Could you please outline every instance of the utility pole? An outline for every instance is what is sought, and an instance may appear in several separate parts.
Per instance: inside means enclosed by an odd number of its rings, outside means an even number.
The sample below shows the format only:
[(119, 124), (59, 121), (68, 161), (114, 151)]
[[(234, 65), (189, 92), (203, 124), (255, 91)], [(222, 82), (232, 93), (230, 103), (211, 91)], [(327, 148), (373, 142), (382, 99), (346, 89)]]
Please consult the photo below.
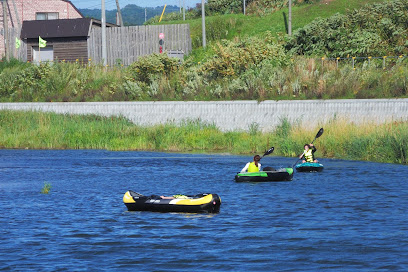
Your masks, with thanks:
[(12, 0), (13, 4), (16, 17), (16, 19), (19, 31), (18, 29), (18, 33), (20, 33), (21, 29), (21, 25), (18, 12), (16, 4), (14, 0)]
[(147, 20), (147, 8), (145, 8), (145, 23)]
[(288, 22), (288, 35), (291, 36), (292, 34), (292, 0), (289, 0), (289, 9), (288, 14), (289, 12), (288, 17), (289, 17)]
[(243, 14), (246, 15), (246, 2), (247, 1), (243, 0)]
[(202, 2), (201, 6), (202, 10), (202, 32), (203, 48), (207, 47), (206, 46), (206, 38), (205, 21), (205, 0), (200, 1)]
[(105, 4), (105, 0), (101, 0), (101, 8), (102, 12), (101, 16), (102, 32), (102, 57), (103, 65), (106, 66), (107, 64), (107, 52), (106, 33), (106, 17)]
[(10, 60), (9, 51), (9, 45), (8, 38), (9, 40), (8, 28), (8, 24), (7, 5), (7, 0), (2, 0), (3, 10), (3, 18), (4, 34), (4, 38), (5, 52), (6, 60), (8, 61)]
[(183, 21), (185, 21), (185, 0), (183, 0)]
[(124, 26), (122, 16), (120, 7), (119, 2), (119, 0), (116, 0), (117, 10), (119, 19), (119, 23), (121, 27)]

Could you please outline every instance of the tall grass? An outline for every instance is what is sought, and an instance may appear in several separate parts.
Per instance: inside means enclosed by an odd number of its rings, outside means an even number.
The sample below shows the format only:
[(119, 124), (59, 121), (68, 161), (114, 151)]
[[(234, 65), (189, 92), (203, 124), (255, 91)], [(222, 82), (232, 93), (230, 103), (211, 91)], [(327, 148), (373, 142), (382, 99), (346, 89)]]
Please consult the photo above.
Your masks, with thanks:
[(278, 43), (272, 41), (268, 35), (265, 39), (251, 38), (240, 41), (218, 43), (214, 50), (214, 55), (203, 63), (193, 64), (189, 61), (180, 64), (163, 55), (153, 55), (146, 57), (126, 68), (114, 68), (107, 70), (100, 66), (92, 65), (86, 66), (75, 63), (61, 63), (38, 65), (19, 63), (7, 66), (0, 74), (0, 102), (52, 102), (113, 101), (124, 101), (221, 100), (271, 100), (294, 99), (391, 98), (408, 96), (408, 58), (387, 59), (385, 70), (382, 66), (382, 61), (359, 61), (353, 70), (351, 61), (344, 60), (340, 61), (338, 69), (335, 61), (324, 61), (323, 66), (320, 59), (301, 57), (289, 58)]
[[(255, 123), (249, 127), (247, 131), (238, 131), (222, 132), (213, 124), (206, 123), (199, 120), (186, 120), (180, 124), (170, 123), (146, 127), (136, 125), (123, 118), (117, 117), (101, 117), (90, 115), (83, 116), (75, 115), (60, 115), (52, 113), (8, 111), (0, 111), (0, 148), (60, 149), (98, 149), (121, 150), (146, 150), (180, 152), (227, 152), (235, 154), (249, 154), (262, 153), (271, 146), (275, 146), (275, 155), (294, 157), (302, 152), (304, 144), (312, 140), (319, 127), (309, 127), (305, 128), (299, 124), (293, 124), (284, 118), (273, 131), (261, 132)], [(315, 143), (318, 149), (316, 157), (348, 159), (407, 164), (408, 148), (408, 122), (395, 122), (379, 125), (372, 123), (357, 125), (341, 120), (333, 120), (323, 125), (325, 132)]]

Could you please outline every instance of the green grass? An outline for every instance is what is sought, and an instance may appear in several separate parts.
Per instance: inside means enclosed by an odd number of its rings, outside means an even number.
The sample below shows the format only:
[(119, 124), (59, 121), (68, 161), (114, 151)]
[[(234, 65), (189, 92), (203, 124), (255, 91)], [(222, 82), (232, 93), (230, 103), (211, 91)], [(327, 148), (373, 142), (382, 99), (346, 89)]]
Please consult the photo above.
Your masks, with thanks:
[[(207, 40), (211, 45), (211, 42), (222, 38), (231, 40), (237, 37), (252, 36), (262, 36), (266, 31), (270, 31), (274, 35), (278, 36), (286, 33), (285, 21), (282, 13), (288, 14), (288, 9), (286, 8), (268, 15), (263, 16), (236, 14), (219, 15), (206, 17), (206, 28)], [(326, 0), (316, 4), (306, 4), (292, 7), (292, 29), (293, 31), (304, 26), (319, 17), (326, 18), (338, 13), (345, 13), (349, 10), (357, 9), (367, 4), (386, 2), (383, 0), (334, 0), (325, 5)], [(205, 60), (206, 56), (201, 47), (202, 33), (201, 18), (199, 19), (180, 21), (164, 21), (160, 24), (173, 24), (186, 23), (190, 24), (191, 35), (194, 49), (192, 54), (197, 62)], [(211, 54), (211, 48), (210, 52), (207, 54)]]
[[(226, 152), (236, 154), (260, 154), (271, 147), (275, 147), (274, 155), (294, 157), (301, 153), (304, 144), (312, 140), (319, 127), (310, 127), (306, 128), (291, 124), (286, 120), (282, 120), (280, 125), (273, 131), (261, 133), (256, 126), (249, 127), (247, 131), (238, 131), (222, 132), (212, 124), (208, 124), (197, 120), (188, 120), (178, 125), (171, 123), (148, 127), (138, 126), (123, 118), (115, 117), (101, 117), (90, 115), (85, 116), (73, 115), (61, 115), (50, 113), (10, 111), (0, 111), (0, 148), (35, 149), (97, 149), (120, 150), (140, 150), (182, 152)], [(407, 164), (408, 148), (408, 122), (397, 122), (380, 125), (367, 123), (360, 125), (351, 124), (341, 120), (333, 120), (323, 125), (325, 132), (315, 143), (318, 149), (317, 157), (348, 159)]]

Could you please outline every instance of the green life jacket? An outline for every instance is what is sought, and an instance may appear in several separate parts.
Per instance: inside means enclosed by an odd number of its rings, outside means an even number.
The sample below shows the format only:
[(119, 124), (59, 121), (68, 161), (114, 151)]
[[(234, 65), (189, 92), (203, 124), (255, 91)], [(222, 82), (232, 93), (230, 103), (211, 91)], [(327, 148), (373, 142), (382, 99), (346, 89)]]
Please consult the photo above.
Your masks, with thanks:
[(304, 155), (306, 162), (314, 162), (314, 156), (312, 150), (313, 149), (309, 149), (307, 152), (305, 149)]
[(255, 162), (251, 162), (249, 165), (248, 170), (248, 172), (259, 172), (259, 168), (255, 165)]

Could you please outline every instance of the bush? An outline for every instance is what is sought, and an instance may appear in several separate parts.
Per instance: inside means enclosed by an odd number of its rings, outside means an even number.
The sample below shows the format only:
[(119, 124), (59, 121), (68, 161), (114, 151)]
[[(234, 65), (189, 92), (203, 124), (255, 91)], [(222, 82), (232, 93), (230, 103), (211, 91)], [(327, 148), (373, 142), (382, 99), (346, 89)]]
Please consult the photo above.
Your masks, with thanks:
[(142, 57), (137, 61), (130, 66), (130, 70), (136, 80), (149, 84), (152, 82), (152, 76), (163, 75), (169, 76), (173, 72), (176, 70), (179, 65), (179, 61), (175, 58), (171, 58), (166, 54), (153, 54), (148, 56)]
[(399, 55), (408, 53), (408, 45), (406, 37), (408, 36), (408, 0), (396, 0), (377, 4), (369, 5), (344, 15), (338, 14), (326, 19), (316, 19), (311, 23), (297, 30), (287, 43), (286, 48), (292, 53), (297, 54), (314, 55), (334, 57), (361, 56), (370, 56)]
[(255, 37), (247, 38), (236, 42), (224, 40), (216, 43), (213, 47), (215, 55), (205, 63), (202, 65), (201, 72), (211, 79), (238, 76), (254, 65), (259, 65), (265, 60), (269, 60), (274, 62), (276, 66), (281, 66), (287, 64), (288, 60), (287, 56), (284, 51), (283, 47), (278, 44), (273, 42), (269, 38), (269, 34), (265, 40)]
[(243, 2), (240, 0), (208, 0), (208, 8), (210, 12), (211, 15), (219, 14), (236, 13), (241, 13), (243, 9)]

